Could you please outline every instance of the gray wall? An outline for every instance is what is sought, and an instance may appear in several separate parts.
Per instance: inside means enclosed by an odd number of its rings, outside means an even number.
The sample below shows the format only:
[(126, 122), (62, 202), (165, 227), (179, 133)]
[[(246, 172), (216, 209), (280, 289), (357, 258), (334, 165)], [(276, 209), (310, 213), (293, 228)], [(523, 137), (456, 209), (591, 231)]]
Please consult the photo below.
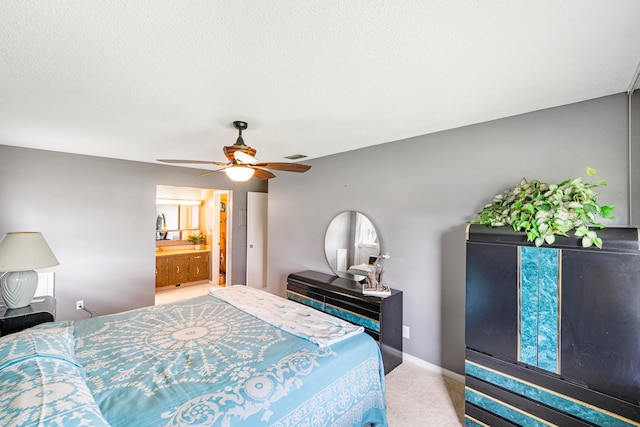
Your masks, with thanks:
[[(387, 283), (404, 292), (404, 324), (410, 327), (411, 338), (403, 340), (405, 353), (458, 373), (463, 373), (464, 351), (465, 261), (465, 224), (495, 195), (517, 184), (523, 177), (557, 183), (567, 178), (581, 176), (590, 181), (605, 180), (609, 185), (600, 189), (599, 203), (616, 205), (616, 225), (628, 224), (628, 124), (627, 96), (622, 94), (371, 147), (309, 161), (313, 168), (303, 175), (283, 174), (269, 184), (268, 286), (271, 292), (284, 296), (287, 274), (308, 269), (330, 273), (323, 249), (324, 231), (333, 217), (343, 210), (359, 210), (370, 216), (381, 233), (384, 244), (391, 257), (385, 263)], [(598, 172), (594, 178), (587, 178), (585, 167), (595, 167)]]
[[(233, 217), (237, 219), (239, 210), (246, 209), (246, 191), (266, 191), (266, 183), (255, 179), (246, 184), (233, 184), (222, 174), (212, 174), (202, 178), (195, 178), (201, 170), (28, 149), (0, 145), (0, 236), (9, 231), (41, 231), (60, 262), (59, 266), (47, 270), (56, 272), (57, 319), (77, 319), (87, 317), (87, 313), (75, 310), (75, 301), (82, 299), (88, 309), (98, 314), (106, 314), (154, 304), (155, 278), (155, 207), (156, 185), (168, 185), (207, 188), (233, 191)], [(234, 281), (243, 282), (246, 274), (246, 227), (235, 220), (233, 231), (232, 277)]]
[[(464, 341), (465, 223), (496, 194), (516, 184), (522, 178), (559, 181), (569, 177), (584, 176), (587, 165), (599, 171), (595, 179), (604, 179), (609, 185), (601, 189), (600, 203), (616, 204), (616, 224), (627, 225), (629, 216), (628, 125), (627, 97), (623, 94), (391, 143), (308, 161), (314, 167), (305, 174), (281, 173), (269, 183), (268, 290), (283, 296), (288, 273), (309, 269), (330, 273), (323, 250), (324, 231), (335, 214), (345, 210), (359, 210), (370, 216), (382, 234), (383, 243), (392, 257), (385, 261), (387, 282), (404, 292), (404, 324), (411, 328), (411, 338), (404, 341), (406, 353), (456, 372), (463, 373)], [(157, 184), (234, 190), (233, 216), (246, 207), (246, 191), (266, 191), (266, 185), (256, 180), (235, 186), (218, 173), (195, 179), (198, 170), (10, 147), (0, 144), (0, 236), (9, 231), (28, 230), (42, 231), (61, 263), (55, 269), (59, 319), (86, 318), (86, 313), (75, 311), (75, 300), (83, 299), (87, 307), (99, 315), (153, 304), (154, 280), (154, 236), (155, 213), (155, 188)], [(235, 221), (232, 277), (239, 283), (245, 276), (246, 230)], [(631, 159), (638, 159), (640, 143), (636, 132)], [(634, 125), (637, 129), (640, 106), (635, 97)], [(640, 182), (640, 171), (633, 169), (631, 183)], [(633, 207), (633, 224), (638, 224), (640, 208)], [(633, 186), (633, 205), (639, 201), (637, 184)]]

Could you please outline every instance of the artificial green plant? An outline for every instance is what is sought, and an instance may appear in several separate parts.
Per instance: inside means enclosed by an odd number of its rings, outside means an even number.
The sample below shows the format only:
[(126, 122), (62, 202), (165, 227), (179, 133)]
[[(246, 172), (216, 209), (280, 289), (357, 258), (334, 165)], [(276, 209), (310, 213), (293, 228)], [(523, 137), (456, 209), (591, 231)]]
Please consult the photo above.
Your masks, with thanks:
[(187, 239), (190, 242), (197, 245), (198, 244), (205, 244), (206, 242), (206, 236), (202, 235), (189, 235)]
[[(592, 228), (605, 228), (596, 218), (614, 219), (612, 212), (615, 206), (599, 205), (596, 200), (598, 193), (593, 189), (607, 184), (601, 180), (594, 184), (584, 182), (579, 178), (568, 179), (558, 184), (549, 184), (535, 180), (528, 181), (524, 178), (517, 186), (498, 195), (478, 213), (479, 217), (471, 222), (495, 227), (510, 225), (516, 231), (526, 232), (528, 242), (533, 242), (538, 247), (545, 243), (554, 244), (556, 235), (567, 236), (569, 231), (574, 230), (574, 235), (580, 239), (583, 247), (595, 246), (602, 249), (602, 240)], [(587, 168), (587, 175), (592, 176), (597, 172), (592, 168)]]

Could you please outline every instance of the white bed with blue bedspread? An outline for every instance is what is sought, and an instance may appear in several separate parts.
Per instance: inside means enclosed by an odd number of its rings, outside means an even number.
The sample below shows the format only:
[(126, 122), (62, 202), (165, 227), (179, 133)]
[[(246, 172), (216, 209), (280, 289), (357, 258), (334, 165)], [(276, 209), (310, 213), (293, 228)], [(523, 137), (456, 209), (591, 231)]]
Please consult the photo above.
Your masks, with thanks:
[(213, 291), (211, 295), (169, 305), (150, 307), (81, 321), (44, 324), (0, 339), (0, 425), (5, 426), (252, 426), (386, 426), (386, 415), (383, 366), (378, 346), (361, 328), (288, 300), (243, 285)]

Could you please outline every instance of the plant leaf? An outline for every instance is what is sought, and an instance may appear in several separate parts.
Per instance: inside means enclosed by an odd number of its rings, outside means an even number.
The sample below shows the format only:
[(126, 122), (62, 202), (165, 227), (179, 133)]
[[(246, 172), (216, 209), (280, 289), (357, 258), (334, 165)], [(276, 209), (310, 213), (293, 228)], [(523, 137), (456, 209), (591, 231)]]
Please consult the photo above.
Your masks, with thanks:
[(587, 227), (583, 226), (579, 226), (575, 231), (575, 235), (576, 237), (580, 237), (585, 236), (588, 230)]
[[(582, 181), (581, 177), (563, 180), (560, 184), (549, 184), (536, 180), (527, 181), (524, 177), (518, 185), (497, 195), (478, 213), (478, 217), (470, 222), (483, 224), (495, 227), (509, 225), (516, 231), (525, 233), (528, 241), (538, 246), (555, 243), (555, 235), (567, 236), (569, 231), (574, 230), (575, 237), (581, 238), (584, 247), (595, 245), (600, 248), (603, 242), (591, 228), (604, 228), (603, 224), (597, 222), (597, 218), (614, 219), (613, 213), (614, 206), (606, 205), (600, 206), (597, 202), (598, 193), (593, 189), (606, 183), (601, 180), (594, 184)], [(586, 170), (588, 176), (593, 176), (597, 171), (589, 166)]]
[(611, 219), (615, 219), (615, 218), (612, 213), (615, 207), (610, 205), (604, 205), (600, 207), (600, 215), (602, 218)]
[(598, 237), (599, 238), (595, 238), (593, 241), (596, 247), (599, 247), (597, 248), (602, 249), (602, 239)]

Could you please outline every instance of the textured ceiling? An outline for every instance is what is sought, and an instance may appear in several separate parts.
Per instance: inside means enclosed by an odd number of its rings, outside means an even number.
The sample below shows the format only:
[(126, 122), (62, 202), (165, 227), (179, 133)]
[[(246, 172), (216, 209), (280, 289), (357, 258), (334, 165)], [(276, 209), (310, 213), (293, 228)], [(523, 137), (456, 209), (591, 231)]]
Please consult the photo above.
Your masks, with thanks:
[(158, 158), (199, 159), (225, 161), (221, 148), (235, 141), (234, 119), (249, 122), (244, 141), (258, 150), (260, 161), (281, 161), (284, 156), (301, 153), (312, 158), (527, 112), (628, 91), (640, 62), (640, 2), (636, 0), (435, 1), (299, 1), (295, 0), (249, 1), (106, 0), (46, 1), (2, 0), (0, 4), (0, 144), (151, 162)]

